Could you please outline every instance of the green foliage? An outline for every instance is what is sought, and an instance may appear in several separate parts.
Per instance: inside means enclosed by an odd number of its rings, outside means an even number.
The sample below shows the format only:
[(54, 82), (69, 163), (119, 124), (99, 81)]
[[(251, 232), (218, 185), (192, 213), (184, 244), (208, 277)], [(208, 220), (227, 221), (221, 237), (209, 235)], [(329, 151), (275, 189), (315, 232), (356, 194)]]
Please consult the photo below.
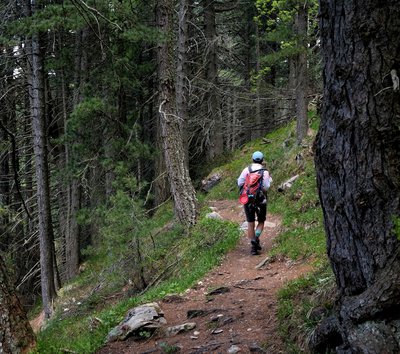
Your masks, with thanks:
[[(305, 161), (304, 170), (291, 188), (283, 193), (275, 193), (270, 197), (271, 212), (284, 216), (282, 222), (284, 229), (277, 240), (277, 244), (273, 251), (274, 254), (284, 254), (294, 259), (311, 256), (316, 256), (321, 259), (325, 258), (326, 249), (322, 218), (322, 211), (320, 207), (313, 164), (312, 160), (309, 159)], [(290, 175), (286, 175), (280, 182), (291, 177)]]
[[(287, 70), (288, 59), (293, 59), (300, 53), (306, 51), (312, 56), (309, 43), (315, 42), (317, 25), (316, 16), (318, 9), (318, 2), (315, 0), (304, 1), (294, 0), (256, 0), (257, 14), (256, 20), (260, 29), (261, 37), (261, 41), (274, 49), (270, 50), (261, 57), (260, 61), (262, 68), (259, 73), (254, 73), (253, 80), (257, 80), (268, 73), (272, 67), (279, 71), (285, 72)], [(296, 16), (299, 8), (307, 6), (309, 17), (309, 31), (305, 36), (298, 33), (295, 27)], [(318, 75), (314, 68), (318, 64), (313, 60), (309, 60), (310, 65), (309, 72)], [(284, 80), (282, 84), (287, 84)]]
[[(88, 258), (85, 271), (60, 294), (60, 304), (57, 316), (39, 336), (38, 353), (58, 353), (62, 348), (81, 353), (91, 353), (101, 346), (109, 330), (122, 320), (128, 309), (141, 303), (157, 300), (168, 294), (185, 292), (220, 261), (221, 257), (237, 243), (240, 233), (235, 223), (204, 218), (209, 208), (203, 207), (198, 224), (187, 234), (182, 227), (173, 223), (174, 214), (172, 204), (166, 204), (150, 218), (144, 213), (139, 187), (127, 164), (109, 161), (116, 176), (114, 185), (115, 193), (106, 206), (98, 208), (96, 217), (99, 222), (101, 240), (85, 253)], [(312, 329), (315, 321), (307, 317), (310, 309), (320, 304), (328, 309), (332, 306), (325, 294), (332, 294), (332, 276), (326, 264), (325, 243), (322, 228), (322, 217), (317, 195), (311, 151), (309, 147), (298, 147), (295, 141), (295, 127), (292, 123), (266, 136), (271, 143), (265, 146), (261, 140), (252, 141), (239, 151), (234, 152), (226, 164), (217, 168), (212, 172), (219, 171), (223, 177), (220, 183), (205, 196), (199, 195), (200, 202), (205, 204), (210, 199), (236, 199), (238, 195), (236, 180), (242, 169), (251, 162), (251, 154), (256, 150), (263, 150), (267, 166), (274, 180), (269, 195), (269, 211), (282, 216), (283, 232), (278, 238), (273, 253), (297, 259), (307, 257), (316, 264), (323, 265), (325, 270), (297, 281), (281, 291), (279, 314), (282, 324), (281, 331), (292, 343)], [(277, 192), (277, 186), (295, 174), (300, 175), (291, 188), (284, 193)], [(129, 288), (113, 306), (106, 301), (116, 293), (121, 293), (121, 288)], [(318, 128), (318, 119), (311, 113), (310, 118), (312, 129)], [(65, 299), (77, 298), (81, 304), (63, 304)], [(143, 291), (142, 276), (152, 286)], [(297, 165), (296, 158), (300, 153), (304, 158), (304, 163)], [(313, 137), (309, 137), (304, 143), (311, 147)], [(82, 212), (82, 221), (93, 216)], [(321, 298), (313, 295), (323, 285), (321, 290)], [(94, 102), (93, 106), (102, 108), (102, 104)], [(72, 307), (64, 314), (63, 307)], [(294, 331), (295, 326), (300, 326), (300, 330)], [(287, 333), (294, 333), (291, 338)]]
[(50, 31), (63, 28), (66, 29), (75, 30), (83, 27), (85, 22), (75, 7), (71, 4), (66, 3), (62, 5), (54, 4), (49, 4), (42, 8), (38, 8), (32, 16), (20, 18), (16, 21), (10, 22), (6, 29), (10, 36), (29, 36), (36, 33)]
[(278, 309), (279, 331), (286, 345), (286, 349), (288, 353), (297, 353), (308, 352), (306, 345), (307, 339), (320, 320), (319, 316), (313, 315), (313, 310), (317, 309), (321, 316), (328, 316), (333, 310), (335, 298), (335, 286), (333, 274), (329, 265), (325, 262), (314, 272), (289, 283), (278, 292)]
[(162, 350), (163, 353), (169, 354), (176, 353), (180, 352), (180, 350), (179, 346), (177, 346), (171, 345), (165, 342), (160, 342), (160, 344), (159, 345)]
[(157, 43), (159, 42), (162, 35), (153, 28), (139, 24), (134, 27), (128, 29), (124, 31), (121, 35), (121, 39), (123, 39), (130, 43), (139, 43), (143, 41), (147, 42), (148, 43)]
[[(142, 294), (138, 293), (131, 297), (127, 296), (115, 305), (110, 305), (103, 303), (108, 294), (100, 291), (96, 296), (92, 295), (66, 317), (63, 311), (64, 304), (57, 315), (39, 335), (37, 353), (43, 354), (60, 352), (66, 350), (82, 353), (92, 353), (102, 345), (105, 338), (110, 329), (122, 320), (128, 309), (141, 303), (157, 300), (170, 293), (179, 293), (194, 285), (198, 279), (218, 263), (223, 255), (235, 246), (240, 234), (237, 225), (229, 222), (202, 218), (189, 235), (184, 234), (179, 227), (152, 237), (157, 247), (150, 247), (155, 253), (146, 255), (151, 258), (151, 265), (161, 271), (172, 264), (171, 273), (159, 283)], [(88, 283), (87, 279), (83, 282), (84, 277), (92, 277), (90, 284), (100, 283), (104, 282), (103, 276), (104, 270), (104, 257), (102, 256), (94, 260), (89, 261), (86, 270), (71, 285), (70, 290), (60, 294), (62, 303), (64, 296), (68, 298), (75, 296), (79, 288)], [(156, 234), (160, 227), (171, 221), (173, 215), (171, 205), (159, 211), (151, 220), (143, 220), (138, 229), (138, 236), (141, 240), (145, 235)], [(159, 274), (155, 273), (154, 277), (158, 278)]]

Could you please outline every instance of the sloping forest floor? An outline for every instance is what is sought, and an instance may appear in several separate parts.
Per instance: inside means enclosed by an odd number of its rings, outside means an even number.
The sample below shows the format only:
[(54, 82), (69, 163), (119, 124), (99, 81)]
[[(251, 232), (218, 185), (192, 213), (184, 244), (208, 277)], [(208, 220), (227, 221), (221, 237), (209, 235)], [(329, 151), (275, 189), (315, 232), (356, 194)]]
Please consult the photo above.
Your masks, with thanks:
[[(220, 265), (211, 271), (193, 287), (189, 289), (183, 294), (165, 297), (159, 304), (167, 321), (167, 326), (180, 325), (189, 322), (195, 322), (196, 326), (193, 330), (167, 338), (153, 334), (150, 338), (137, 340), (132, 338), (119, 342), (110, 343), (99, 350), (99, 354), (116, 353), (234, 353), (238, 352), (281, 353), (285, 352), (284, 346), (278, 332), (277, 309), (277, 292), (285, 283), (306, 273), (313, 268), (306, 262), (289, 260), (283, 257), (269, 258), (265, 265), (260, 265), (267, 257), (267, 252), (271, 249), (274, 239), (281, 231), (281, 218), (277, 215), (268, 215), (264, 231), (261, 237), (263, 249), (259, 256), (251, 256), (249, 242), (244, 231), (236, 248), (225, 256)], [(236, 200), (221, 200), (209, 202), (210, 207), (214, 207), (223, 219), (243, 224), (245, 217), (241, 207)], [(188, 313), (197, 313), (196, 318), (188, 318)]]

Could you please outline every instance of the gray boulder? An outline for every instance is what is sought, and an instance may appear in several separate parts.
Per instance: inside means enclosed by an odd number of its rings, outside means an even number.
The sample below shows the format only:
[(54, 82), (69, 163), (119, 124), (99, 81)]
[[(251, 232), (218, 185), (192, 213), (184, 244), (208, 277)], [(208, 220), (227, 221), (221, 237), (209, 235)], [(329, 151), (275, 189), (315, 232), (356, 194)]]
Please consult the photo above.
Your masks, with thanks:
[(141, 331), (149, 330), (153, 331), (158, 328), (166, 324), (167, 322), (161, 309), (157, 303), (149, 303), (134, 308), (128, 311), (127, 315), (124, 319), (120, 324), (110, 331), (107, 337), (107, 342), (120, 341), (125, 340), (128, 336), (132, 335)]

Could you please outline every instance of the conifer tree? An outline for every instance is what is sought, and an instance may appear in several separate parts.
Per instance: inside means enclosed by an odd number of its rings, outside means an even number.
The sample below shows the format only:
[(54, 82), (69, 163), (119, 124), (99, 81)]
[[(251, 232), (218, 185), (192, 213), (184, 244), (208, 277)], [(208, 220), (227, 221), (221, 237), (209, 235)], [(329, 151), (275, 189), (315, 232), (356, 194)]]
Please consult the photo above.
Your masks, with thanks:
[(171, 192), (174, 199), (174, 204), (176, 216), (182, 223), (188, 227), (196, 224), (197, 212), (197, 202), (194, 190), (185, 161), (186, 154), (184, 149), (180, 118), (176, 115), (174, 72), (172, 50), (173, 50), (172, 35), (172, 16), (173, 2), (170, 0), (159, 0), (157, 4), (156, 17), (157, 25), (161, 33), (166, 34), (163, 42), (159, 44), (157, 55), (159, 90), (159, 116), (164, 155)]

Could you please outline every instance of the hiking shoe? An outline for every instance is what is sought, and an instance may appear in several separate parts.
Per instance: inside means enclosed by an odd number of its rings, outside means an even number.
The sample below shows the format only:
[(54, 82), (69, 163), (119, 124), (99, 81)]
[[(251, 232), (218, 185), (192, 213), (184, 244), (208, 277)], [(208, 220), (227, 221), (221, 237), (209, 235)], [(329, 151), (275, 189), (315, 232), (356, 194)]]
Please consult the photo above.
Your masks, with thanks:
[(262, 249), (262, 247), (261, 247), (259, 238), (253, 238), (251, 241), (252, 246), (257, 250), (257, 251)]
[(251, 255), (258, 255), (258, 251), (257, 251), (256, 247), (252, 246), (251, 251)]

